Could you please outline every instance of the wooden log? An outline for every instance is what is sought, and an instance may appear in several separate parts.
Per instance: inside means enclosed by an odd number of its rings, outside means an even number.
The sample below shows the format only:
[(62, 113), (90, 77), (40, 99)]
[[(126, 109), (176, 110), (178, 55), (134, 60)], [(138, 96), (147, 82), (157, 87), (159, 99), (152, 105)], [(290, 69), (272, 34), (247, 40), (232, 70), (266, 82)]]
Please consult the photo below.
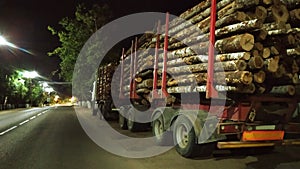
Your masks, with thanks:
[[(146, 79), (141, 82), (142, 83), (137, 84), (137, 89), (144, 88), (152, 88), (153, 86), (153, 79)], [(161, 86), (161, 80), (158, 80), (157, 85), (157, 86)]]
[(272, 15), (272, 17), (275, 21), (277, 23), (280, 25), (282, 25), (284, 24), (288, 21), (289, 17), (289, 12), (285, 4), (279, 3), (281, 4), (272, 5), (271, 9)]
[(255, 42), (260, 42), (265, 40), (268, 35), (268, 31), (264, 30), (266, 29), (261, 28), (258, 30), (254, 30), (252, 33), (255, 38)]
[[(216, 85), (216, 90), (222, 92), (228, 92), (245, 93), (253, 93), (255, 90), (255, 85), (253, 84), (249, 84), (251, 85), (242, 85), (238, 87), (230, 86)], [(171, 87), (167, 88), (168, 93), (172, 94), (179, 93), (189, 93), (202, 92), (206, 92), (206, 87), (205, 85), (201, 86), (192, 86), (188, 85), (190, 86), (181, 86)]]
[(284, 64), (280, 64), (276, 72), (273, 73), (273, 77), (277, 78), (281, 78), (285, 73), (286, 75), (286, 71), (284, 66), (282, 65)]
[(298, 48), (288, 49), (287, 50), (287, 55), (290, 56), (300, 56), (300, 47), (296, 47)]
[[(186, 74), (190, 72), (192, 73), (201, 72), (206, 72), (208, 67), (208, 63), (201, 63), (199, 64), (187, 65), (175, 67), (168, 68), (168, 73), (172, 74), (170, 75), (177, 74)], [(217, 62), (214, 67), (215, 71), (234, 71), (238, 70), (243, 71), (247, 68), (247, 63), (243, 60), (235, 60), (233, 61)], [(160, 71), (162, 70), (158, 71), (161, 73)]]
[(253, 48), (254, 44), (254, 39), (253, 35), (246, 33), (245, 34), (237, 35), (231, 37), (216, 41), (215, 45), (216, 49), (222, 53), (227, 53), (245, 51), (249, 51)]
[[(253, 76), (251, 72), (247, 71), (233, 71), (229, 72), (218, 72), (214, 74), (215, 78), (214, 79), (215, 84), (223, 85), (227, 85), (227, 84), (231, 85), (236, 84), (244, 84), (248, 85), (252, 83), (253, 79)], [(168, 86), (175, 86), (185, 84), (205, 84), (207, 81), (207, 73), (193, 73), (195, 74), (186, 75), (182, 75), (175, 78), (176, 79), (173, 78), (168, 81)]]
[(252, 30), (261, 28), (263, 25), (263, 23), (258, 19), (252, 19), (254, 20), (245, 21), (231, 25), (225, 26), (221, 28), (216, 30), (215, 33), (217, 37), (221, 37), (227, 35), (227, 36), (234, 33), (238, 34), (239, 33), (243, 33), (247, 31), (251, 31)]
[(198, 4), (190, 9), (189, 9), (181, 14), (180, 15), (179, 17), (184, 19), (187, 20), (191, 18), (197, 14), (210, 7), (211, 4), (209, 0), (205, 0), (207, 1), (203, 1)]
[(283, 2), (286, 6), (288, 9), (294, 9), (300, 7), (300, 0), (281, 0), (281, 2)]
[(223, 8), (217, 12), (218, 19), (222, 18), (235, 12), (239, 10), (240, 9), (246, 9), (250, 8), (259, 4), (259, 0), (246, 1), (244, 0), (235, 0), (235, 1), (227, 5)]
[(261, 70), (256, 73), (255, 72), (253, 76), (254, 82), (255, 82), (260, 84), (264, 82), (266, 78), (266, 73), (263, 71)]
[[(192, 24), (193, 24), (197, 23), (210, 16), (210, 8), (208, 7), (203, 11), (199, 13), (192, 18), (188, 20), (191, 24), (187, 24), (186, 22), (181, 23), (177, 23), (179, 22), (175, 20), (174, 24), (171, 21), (170, 25), (171, 25), (172, 28), (169, 30), (169, 34), (175, 34), (180, 31), (184, 29), (186, 29), (192, 26)], [(231, 2), (233, 0), (223, 0), (217, 3), (217, 10), (224, 7), (225, 6)], [(210, 1), (206, 1), (206, 2), (210, 4)], [(164, 27), (161, 28), (164, 30)], [(172, 27), (172, 26), (174, 25), (174, 27)]]
[(266, 47), (265, 47), (262, 52), (262, 57), (265, 59), (271, 56), (271, 52), (270, 48)]
[(293, 26), (297, 26), (299, 24), (300, 20), (300, 9), (295, 9), (289, 12), (290, 16), (290, 21), (289, 21)]
[(299, 66), (296, 61), (297, 60), (293, 60), (292, 67), (292, 73), (298, 73), (300, 69), (299, 70)]
[(286, 85), (282, 86), (274, 86), (271, 91), (270, 93), (275, 94), (287, 94), (291, 96), (295, 95), (295, 86), (291, 85)]
[(280, 56), (275, 56), (275, 57), (267, 59), (265, 61), (266, 70), (269, 72), (276, 72), (279, 66), (279, 64)]
[[(215, 34), (215, 35), (217, 39), (221, 39), (228, 36), (233, 35), (239, 34), (252, 31), (253, 30), (261, 28), (263, 24), (262, 23), (261, 21), (257, 19), (255, 19), (251, 20), (245, 21), (230, 25), (222, 27), (223, 28), (216, 29)], [(176, 43), (172, 43), (169, 48), (170, 49), (176, 49), (184, 46), (185, 45), (192, 45), (198, 42), (202, 42), (209, 41), (209, 34), (211, 33), (201, 34), (199, 36), (199, 32), (190, 36), (185, 36), (187, 35), (189, 30), (185, 30), (185, 31), (180, 32), (180, 34), (176, 35), (180, 38), (182, 38), (182, 41)]]
[[(207, 63), (208, 61), (208, 55), (196, 55), (192, 56), (186, 57), (181, 57), (167, 62), (168, 66), (172, 67), (177, 66), (189, 65), (201, 63)], [(218, 62), (222, 61), (222, 62), (226, 61), (239, 60), (244, 60), (246, 61), (250, 59), (251, 54), (248, 52), (236, 52), (238, 53), (233, 53), (219, 54), (215, 56), (215, 61)], [(158, 66), (161, 67), (163, 66), (163, 62), (159, 62)]]
[(275, 46), (271, 46), (270, 49), (271, 55), (275, 56), (273, 55), (279, 55), (280, 54), (278, 50)]
[(252, 69), (261, 69), (264, 65), (264, 60), (259, 56), (253, 56), (255, 57), (251, 57), (248, 63), (249, 68)]
[(262, 22), (264, 22), (267, 17), (267, 15), (268, 13), (266, 8), (262, 6), (257, 6), (255, 9), (254, 15), (252, 17), (261, 21)]
[[(231, 14), (220, 19), (216, 21), (216, 26), (215, 24), (216, 29), (229, 25), (234, 24), (248, 20), (248, 15), (246, 13), (239, 11), (236, 12)], [(210, 18), (208, 18), (207, 22), (206, 20), (197, 24), (198, 28), (205, 33), (209, 32), (209, 28), (210, 28), (209, 24)]]

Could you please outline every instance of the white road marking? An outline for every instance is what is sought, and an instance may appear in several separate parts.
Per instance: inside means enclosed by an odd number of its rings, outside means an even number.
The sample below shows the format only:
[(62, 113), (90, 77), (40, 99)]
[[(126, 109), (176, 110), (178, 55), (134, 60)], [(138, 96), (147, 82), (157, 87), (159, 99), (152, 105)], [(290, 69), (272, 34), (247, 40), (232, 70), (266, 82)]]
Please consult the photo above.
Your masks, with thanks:
[(19, 126), (20, 126), (30, 121), (28, 120), (30, 119), (28, 119), (24, 121), (20, 123), (19, 122)]
[[(24, 124), (29, 122), (29, 121), (34, 119), (41, 115), (46, 113), (48, 110), (44, 111), (34, 116), (33, 116), (30, 118), (20, 123), (19, 122), (19, 126), (20, 126)], [(1, 136), (13, 130), (18, 127), (18, 126), (14, 126), (0, 133), (0, 137)]]
[(18, 127), (16, 126), (14, 126), (0, 133), (0, 135), (4, 135), (4, 134), (13, 130)]
[(29, 119), (32, 120), (36, 118), (36, 116), (34, 116)]

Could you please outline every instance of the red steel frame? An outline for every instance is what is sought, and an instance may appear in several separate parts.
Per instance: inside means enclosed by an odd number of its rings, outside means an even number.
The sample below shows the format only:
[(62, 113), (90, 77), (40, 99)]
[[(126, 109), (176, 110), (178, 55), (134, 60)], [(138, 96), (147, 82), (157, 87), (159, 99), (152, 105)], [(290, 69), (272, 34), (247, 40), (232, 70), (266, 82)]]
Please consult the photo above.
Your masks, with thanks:
[(125, 49), (123, 47), (122, 51), (121, 62), (121, 66), (120, 79), (119, 94), (119, 99), (124, 99), (124, 93), (123, 89), (124, 79), (124, 61), (125, 55), (124, 57), (125, 53)]
[[(130, 72), (130, 98), (133, 99), (139, 98), (138, 97), (138, 96), (135, 89), (136, 89), (136, 83), (135, 79), (136, 71), (136, 51), (137, 53), (135, 45), (136, 46), (135, 44), (134, 46), (134, 41), (132, 41), (131, 51), (131, 55)], [(135, 49), (134, 53), (133, 55), (133, 51)]]
[(161, 25), (160, 21), (158, 21), (157, 30), (156, 42), (155, 51), (154, 65), (153, 76), (153, 89), (152, 98), (155, 99), (159, 98), (158, 94), (157, 89), (158, 73), (157, 75), (158, 71), (158, 60), (159, 54), (160, 38), (160, 33)]
[(215, 30), (216, 14), (216, 0), (211, 0), (211, 12), (210, 19), (211, 17), (210, 24), (210, 39), (209, 48), (208, 55), (209, 53), (208, 62), (208, 66), (207, 75), (208, 73), (206, 88), (206, 97), (209, 98), (214, 98), (218, 97), (218, 92), (215, 90), (214, 85), (214, 63), (215, 59), (214, 54), (215, 34)]
[(168, 96), (167, 89), (167, 62), (168, 46), (168, 39), (169, 23), (169, 14), (167, 11), (166, 16), (165, 30), (164, 47), (164, 57), (163, 61), (162, 78), (162, 85), (161, 90), (162, 88), (162, 93), (161, 97), (163, 98)]

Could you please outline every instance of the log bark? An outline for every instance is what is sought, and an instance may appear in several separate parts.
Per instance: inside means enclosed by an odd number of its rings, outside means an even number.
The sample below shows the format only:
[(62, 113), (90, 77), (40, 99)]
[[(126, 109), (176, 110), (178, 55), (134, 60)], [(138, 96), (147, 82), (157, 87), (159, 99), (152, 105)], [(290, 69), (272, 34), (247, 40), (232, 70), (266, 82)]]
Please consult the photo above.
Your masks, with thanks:
[[(244, 84), (248, 85), (252, 83), (253, 79), (253, 76), (251, 72), (247, 71), (235, 71), (231, 72), (218, 72), (214, 74), (215, 78), (214, 79), (215, 84), (223, 85), (227, 85), (227, 84), (231, 85), (236, 84)], [(174, 79), (175, 78), (173, 78), (168, 81), (168, 86), (175, 86), (185, 84), (205, 84), (207, 81), (207, 73), (193, 73), (195, 74), (185, 75), (179, 76)]]
[[(168, 66), (172, 67), (177, 66), (189, 65), (201, 63), (207, 63), (208, 61), (208, 55), (195, 55), (193, 56), (185, 57), (181, 57), (177, 59), (171, 60), (170, 60), (167, 62)], [(230, 61), (237, 60), (244, 60), (246, 61), (250, 59), (251, 55), (249, 52), (236, 52), (238, 53), (233, 53), (219, 54), (215, 56), (215, 61), (218, 62)], [(162, 62), (159, 62), (158, 66), (160, 67), (164, 66)]]
[(300, 56), (300, 47), (296, 47), (298, 48), (288, 49), (287, 50), (287, 55), (290, 56)]
[(250, 51), (254, 46), (254, 39), (253, 35), (246, 33), (245, 34), (237, 35), (231, 37), (216, 41), (215, 45), (216, 49), (222, 53), (227, 53), (245, 51)]
[(300, 0), (281, 0), (281, 2), (282, 2), (286, 5), (288, 9), (294, 9), (300, 7)]
[(295, 95), (296, 92), (295, 87), (296, 86), (291, 85), (286, 85), (282, 86), (274, 86), (272, 89), (270, 93), (275, 94), (287, 94), (291, 96)]
[[(223, 28), (216, 29), (215, 33), (216, 39), (221, 39), (225, 37), (227, 37), (231, 35), (239, 34), (247, 32), (251, 32), (251, 31), (256, 29), (260, 29), (263, 25), (261, 21), (257, 19), (255, 19), (251, 20), (245, 21), (230, 25), (222, 27)], [(178, 38), (181, 38), (181, 41), (176, 43), (171, 43), (169, 49), (176, 49), (182, 47), (186, 45), (192, 45), (198, 42), (203, 43), (201, 42), (209, 41), (209, 34), (211, 33), (201, 34), (198, 32), (190, 36), (186, 36), (191, 34), (188, 30), (184, 30), (177, 35)]]
[(289, 12), (290, 16), (290, 21), (289, 21), (293, 26), (297, 26), (300, 21), (300, 9), (295, 9)]
[(235, 1), (227, 5), (223, 8), (217, 12), (218, 19), (220, 19), (237, 11), (240, 9), (247, 9), (251, 7), (255, 6), (259, 4), (259, 0), (246, 1), (244, 0), (235, 0)]
[[(245, 93), (253, 93), (255, 90), (255, 85), (253, 84), (249, 84), (251, 85), (242, 85), (238, 87), (230, 86), (216, 85), (216, 90), (222, 92), (228, 92)], [(184, 86), (170, 87), (167, 89), (168, 93), (172, 94), (179, 93), (189, 93), (202, 92), (206, 92), (206, 87), (205, 85), (203, 86)]]
[[(187, 65), (183, 66), (175, 67), (168, 68), (168, 73), (172, 74), (170, 75), (177, 74), (184, 74), (202, 72), (206, 72), (208, 67), (208, 63), (199, 63), (201, 64)], [(238, 60), (234, 61), (218, 62), (216, 62), (214, 67), (215, 71), (237, 71), (235, 70), (244, 71), (247, 67), (247, 63), (243, 60)], [(161, 72), (161, 71), (162, 70), (158, 71)]]

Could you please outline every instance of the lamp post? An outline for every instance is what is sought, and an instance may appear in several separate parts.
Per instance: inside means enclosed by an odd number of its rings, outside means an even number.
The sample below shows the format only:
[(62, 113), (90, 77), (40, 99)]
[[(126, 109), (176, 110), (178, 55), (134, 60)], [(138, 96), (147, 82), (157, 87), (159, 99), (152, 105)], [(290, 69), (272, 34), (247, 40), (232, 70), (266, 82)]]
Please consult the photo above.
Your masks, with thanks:
[(32, 79), (33, 79), (40, 76), (36, 71), (24, 71), (23, 73), (22, 71), (22, 76), (25, 78), (29, 79), (29, 93), (30, 105), (29, 105), (31, 108), (32, 104)]

